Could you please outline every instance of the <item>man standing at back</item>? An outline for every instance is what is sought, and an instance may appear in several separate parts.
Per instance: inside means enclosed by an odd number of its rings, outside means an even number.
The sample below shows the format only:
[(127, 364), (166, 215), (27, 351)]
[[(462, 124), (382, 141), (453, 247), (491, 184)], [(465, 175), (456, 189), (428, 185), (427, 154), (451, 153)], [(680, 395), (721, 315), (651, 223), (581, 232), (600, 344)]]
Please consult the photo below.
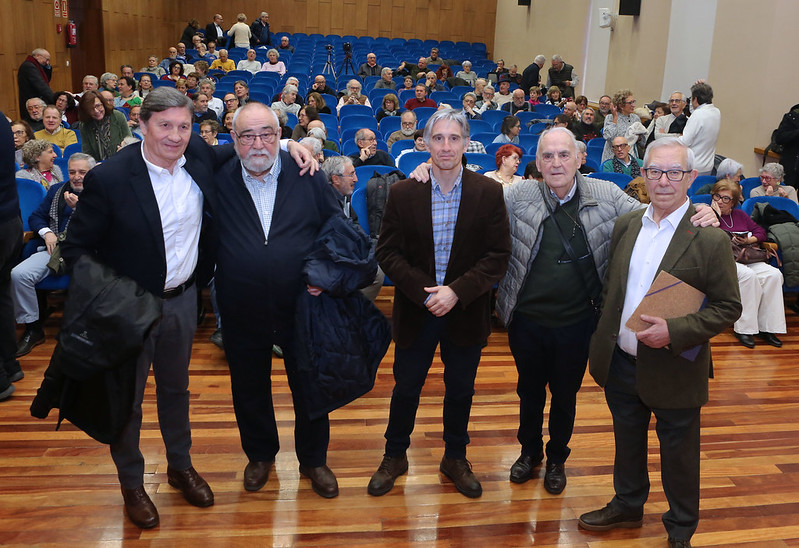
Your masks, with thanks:
[(62, 243), (62, 257), (71, 265), (83, 254), (91, 254), (118, 273), (133, 279), (143, 288), (163, 299), (161, 321), (152, 329), (137, 363), (133, 410), (119, 440), (109, 448), (117, 468), (128, 518), (140, 528), (151, 528), (159, 523), (158, 511), (143, 487), (145, 462), (139, 447), (144, 392), (151, 365), (155, 379), (159, 424), (166, 448), (168, 483), (180, 491), (189, 503), (203, 508), (214, 504), (214, 496), (208, 485), (193, 468), (190, 456), (191, 438), (189, 419), (189, 364), (196, 323), (196, 275), (200, 234), (204, 209), (212, 209), (215, 201), (213, 167), (207, 146), (198, 135), (192, 135), (192, 100), (174, 89), (162, 87), (149, 93), (141, 108), (140, 127), (145, 138), (141, 145), (130, 145), (87, 173), (79, 207), (70, 220), (67, 239)]
[(691, 87), (691, 106), (693, 110), (685, 125), (682, 136), (678, 138), (679, 143), (691, 149), (695, 156), (698, 175), (710, 175), (714, 167), (716, 144), (720, 130), (721, 118), (719, 109), (712, 104), (713, 91), (710, 85), (700, 82)]
[(338, 486), (334, 473), (325, 465), (329, 436), (329, 423), (327, 415), (313, 420), (309, 418), (304, 389), (298, 372), (294, 344), (294, 312), (299, 293), (306, 290), (301, 271), (305, 259), (322, 226), (330, 217), (343, 214), (323, 174), (301, 175), (297, 166), (288, 155), (279, 151), (280, 126), (275, 112), (261, 103), (251, 102), (236, 111), (231, 132), (237, 156), (225, 163), (216, 173), (221, 189), (215, 223), (218, 234), (215, 279), (219, 309), (224, 321), (224, 344), (230, 371), (234, 407), (243, 449), (249, 461), (244, 471), (244, 489), (256, 492), (266, 484), (279, 447), (271, 384), (272, 348), (275, 344), (282, 348), (295, 411), (294, 438), (300, 473), (311, 480), (313, 490), (322, 497), (331, 498), (338, 495)]
[(574, 91), (579, 82), (579, 78), (575, 71), (573, 66), (565, 63), (560, 55), (557, 54), (552, 56), (551, 63), (551, 67), (548, 72), (547, 87), (558, 86), (562, 92), (563, 97), (568, 98), (575, 98)]
[(26, 100), (36, 97), (41, 99), (47, 104), (54, 104), (54, 94), (49, 84), (52, 77), (51, 56), (47, 50), (38, 47), (23, 61), (19, 68), (17, 77), (19, 92), (19, 110), (20, 116), (24, 115)]
[(395, 479), (408, 470), (407, 455), (421, 392), (436, 349), (440, 345), (444, 369), (445, 395), (443, 409), (445, 451), (439, 470), (451, 480), (462, 494), (473, 498), (482, 495), (482, 488), (466, 458), (466, 447), (469, 443), (468, 424), (477, 368), (490, 328), (490, 294), (492, 286), (504, 275), (510, 251), (510, 237), (501, 186), (491, 180), (462, 168), (462, 158), (469, 142), (469, 123), (461, 112), (445, 108), (433, 114), (426, 125), (424, 138), (431, 156), (430, 182), (403, 181), (392, 184), (383, 219), (376, 254), (381, 267), (396, 286), (393, 314), (393, 334), (396, 346), (393, 370), (395, 385), (391, 401), (384, 458), (368, 485), (368, 492), (374, 496), (384, 495), (392, 489)]
[(528, 94), (531, 87), (540, 85), (540, 71), (543, 67), (546, 59), (544, 55), (539, 54), (535, 58), (533, 62), (523, 70), (521, 88), (525, 94)]

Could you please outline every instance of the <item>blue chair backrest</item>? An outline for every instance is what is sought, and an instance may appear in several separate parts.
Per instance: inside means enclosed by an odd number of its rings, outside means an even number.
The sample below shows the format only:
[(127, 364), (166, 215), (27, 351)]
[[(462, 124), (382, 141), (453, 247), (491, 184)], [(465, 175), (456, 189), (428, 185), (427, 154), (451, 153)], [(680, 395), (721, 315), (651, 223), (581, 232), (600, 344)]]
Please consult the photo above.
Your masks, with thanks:
[(375, 172), (379, 174), (386, 174), (397, 170), (398, 168), (393, 166), (373, 165), (366, 165), (355, 168), (358, 179), (356, 184), (356, 188), (366, 187), (366, 183), (374, 176)]
[(352, 209), (358, 217), (358, 221), (366, 234), (369, 234), (366, 187), (359, 188), (354, 191), (351, 197), (351, 203)]
[(744, 200), (749, 199), (752, 190), (761, 184), (759, 177), (744, 178), (740, 183)]
[(535, 112), (538, 118), (553, 118), (558, 115), (562, 113), (562, 109), (554, 105), (535, 105)]
[(746, 199), (741, 206), (742, 211), (751, 216), (755, 204), (759, 202), (766, 202), (778, 209), (786, 211), (799, 221), (799, 206), (792, 200), (787, 198), (770, 196), (759, 196)]
[(24, 232), (30, 230), (28, 220), (32, 212), (40, 205), (46, 194), (45, 188), (39, 183), (33, 180), (16, 178), (16, 180), (19, 203)]
[(323, 149), (323, 154), (325, 158), (332, 156), (340, 156), (340, 153), (332, 150), (327, 149)]
[(516, 174), (520, 176), (524, 176), (524, 172), (528, 163), (535, 160), (535, 156), (531, 155), (523, 155), (517, 168)]
[(358, 129), (367, 128), (374, 130), (378, 130), (378, 124), (376, 120), (373, 116), (352, 115), (348, 116), (343, 116), (340, 120), (340, 129), (342, 133), (347, 129), (356, 128)]
[(394, 142), (391, 146), (390, 150), (390, 154), (396, 158), (401, 151), (413, 148), (415, 143), (414, 139), (403, 139)]
[(715, 183), (716, 177), (712, 175), (701, 175), (696, 178), (687, 191), (687, 195), (690, 197), (696, 194), (697, 190), (703, 186), (707, 184)]
[(339, 118), (343, 119), (344, 117), (348, 116), (357, 115), (364, 116), (373, 117), (373, 111), (370, 106), (363, 105), (357, 104), (359, 105), (343, 105), (339, 112)]
[(417, 128), (423, 128), (426, 122), (432, 115), (437, 109), (433, 107), (418, 107), (412, 111), (417, 115)]
[(539, 135), (521, 134), (520, 133), (519, 138), (520, 143), (519, 146), (527, 152), (535, 154), (535, 149), (537, 146), (539, 138)]
[(493, 125), (481, 119), (479, 120), (469, 120), (470, 128), (470, 135), (474, 135), (478, 133), (489, 133), (493, 132)]
[(471, 135), (471, 140), (479, 141), (485, 146), (491, 145), (493, 141), (498, 135), (494, 132), (487, 132), (483, 133), (476, 133)]
[(487, 110), (481, 114), (481, 119), (486, 122), (490, 124), (492, 127), (498, 123), (501, 123), (504, 119), (509, 113), (504, 111), (498, 110)]
[(398, 168), (405, 174), (409, 174), (420, 164), (426, 162), (430, 158), (430, 154), (427, 152), (410, 152), (405, 154), (399, 159)]
[(386, 116), (381, 119), (379, 123), (379, 128), (382, 133), (386, 138), (392, 133), (397, 130), (401, 129), (401, 116)]
[(693, 194), (695, 195), (690, 195), (690, 199), (693, 204), (697, 204), (701, 203), (704, 204), (711, 205), (712, 201), (712, 196), (709, 194)]
[(495, 157), (493, 155), (477, 153), (466, 153), (465, 155), (468, 164), (473, 164), (481, 166), (482, 170), (489, 171), (496, 169)]
[(64, 149), (63, 153), (63, 157), (69, 158), (72, 154), (82, 152), (82, 147), (80, 143), (76, 143), (69, 145)]
[(498, 149), (506, 143), (490, 143), (483, 146), (485, 146), (486, 154), (487, 154), (495, 158)]
[(547, 128), (548, 124), (545, 122), (538, 122), (532, 124), (529, 128), (529, 133), (535, 135), (539, 135)]
[(623, 190), (632, 179), (630, 176), (622, 173), (608, 172), (597, 172), (590, 174), (590, 177), (597, 179), (600, 179), (612, 182), (618, 186)]
[(370, 102), (374, 107), (378, 105), (382, 105), (383, 97), (389, 94), (395, 94), (395, 90), (380, 88), (376, 89), (369, 90), (369, 96)]

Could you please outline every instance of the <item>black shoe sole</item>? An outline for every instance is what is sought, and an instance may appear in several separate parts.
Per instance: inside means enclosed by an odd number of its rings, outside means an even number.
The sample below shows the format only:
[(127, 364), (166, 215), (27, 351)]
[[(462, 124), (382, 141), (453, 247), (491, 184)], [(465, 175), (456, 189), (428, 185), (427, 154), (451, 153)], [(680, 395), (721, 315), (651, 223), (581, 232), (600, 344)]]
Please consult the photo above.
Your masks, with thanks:
[(15, 390), (15, 386), (13, 384), (9, 384), (9, 386), (1, 392), (0, 393), (0, 401), (3, 401), (7, 399), (13, 394)]
[(602, 525), (594, 525), (588, 524), (578, 519), (578, 527), (585, 530), (601, 532), (619, 528), (641, 528), (643, 523), (642, 517), (640, 520), (632, 521), (625, 521)]
[(12, 375), (9, 377), (9, 381), (13, 383), (23, 379), (25, 375), (24, 376), (24, 372), (20, 370), (16, 373)]

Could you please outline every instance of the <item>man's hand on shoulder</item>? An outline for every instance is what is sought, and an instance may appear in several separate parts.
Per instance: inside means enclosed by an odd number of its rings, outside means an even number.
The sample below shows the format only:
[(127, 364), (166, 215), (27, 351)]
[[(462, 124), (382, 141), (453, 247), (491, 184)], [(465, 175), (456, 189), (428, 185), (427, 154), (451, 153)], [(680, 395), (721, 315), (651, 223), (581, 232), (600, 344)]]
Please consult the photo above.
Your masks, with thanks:
[(287, 150), (300, 168), (300, 175), (308, 174), (313, 176), (319, 169), (319, 163), (305, 147), (292, 140), (288, 140), (287, 146)]
[(414, 179), (420, 182), (424, 183), (430, 181), (430, 172), (432, 165), (428, 163), (421, 163), (409, 174), (409, 178)]
[(718, 216), (712, 207), (705, 204), (695, 204), (696, 212), (690, 220), (694, 226), (708, 227), (709, 226), (717, 227), (720, 225)]

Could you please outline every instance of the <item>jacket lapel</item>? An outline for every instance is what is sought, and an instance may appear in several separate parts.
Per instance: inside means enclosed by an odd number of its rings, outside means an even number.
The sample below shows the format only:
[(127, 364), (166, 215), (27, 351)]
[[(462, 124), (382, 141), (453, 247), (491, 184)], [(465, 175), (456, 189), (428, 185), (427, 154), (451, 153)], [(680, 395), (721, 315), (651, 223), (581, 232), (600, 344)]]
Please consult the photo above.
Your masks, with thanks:
[(131, 167), (130, 176), (127, 181), (137, 199), (132, 201), (140, 206), (153, 240), (158, 243), (157, 247), (161, 260), (166, 264), (164, 235), (159, 208), (146, 165), (140, 151), (140, 146), (138, 144)]
[(691, 224), (690, 219), (695, 212), (694, 206), (689, 206), (687, 211), (676, 228), (675, 233), (659, 266), (659, 270), (670, 271), (685, 252), (693, 239), (696, 235), (698, 229)]
[(618, 245), (618, 249), (613, 252), (627, 259), (625, 263), (618, 263), (618, 270), (611, 275), (619, 277), (621, 281), (622, 295), (626, 294), (627, 281), (629, 270), (629, 264), (636, 241), (642, 226), (642, 221), (643, 213), (647, 210), (641, 209), (630, 220), (629, 228), (622, 237)]
[(468, 239), (468, 231), (478, 213), (477, 208), (479, 198), (477, 185), (472, 185), (471, 174), (464, 168), (461, 183), (461, 195), (458, 213), (454, 231), (449, 263), (452, 264), (454, 255), (461, 246), (460, 241), (463, 239)]

